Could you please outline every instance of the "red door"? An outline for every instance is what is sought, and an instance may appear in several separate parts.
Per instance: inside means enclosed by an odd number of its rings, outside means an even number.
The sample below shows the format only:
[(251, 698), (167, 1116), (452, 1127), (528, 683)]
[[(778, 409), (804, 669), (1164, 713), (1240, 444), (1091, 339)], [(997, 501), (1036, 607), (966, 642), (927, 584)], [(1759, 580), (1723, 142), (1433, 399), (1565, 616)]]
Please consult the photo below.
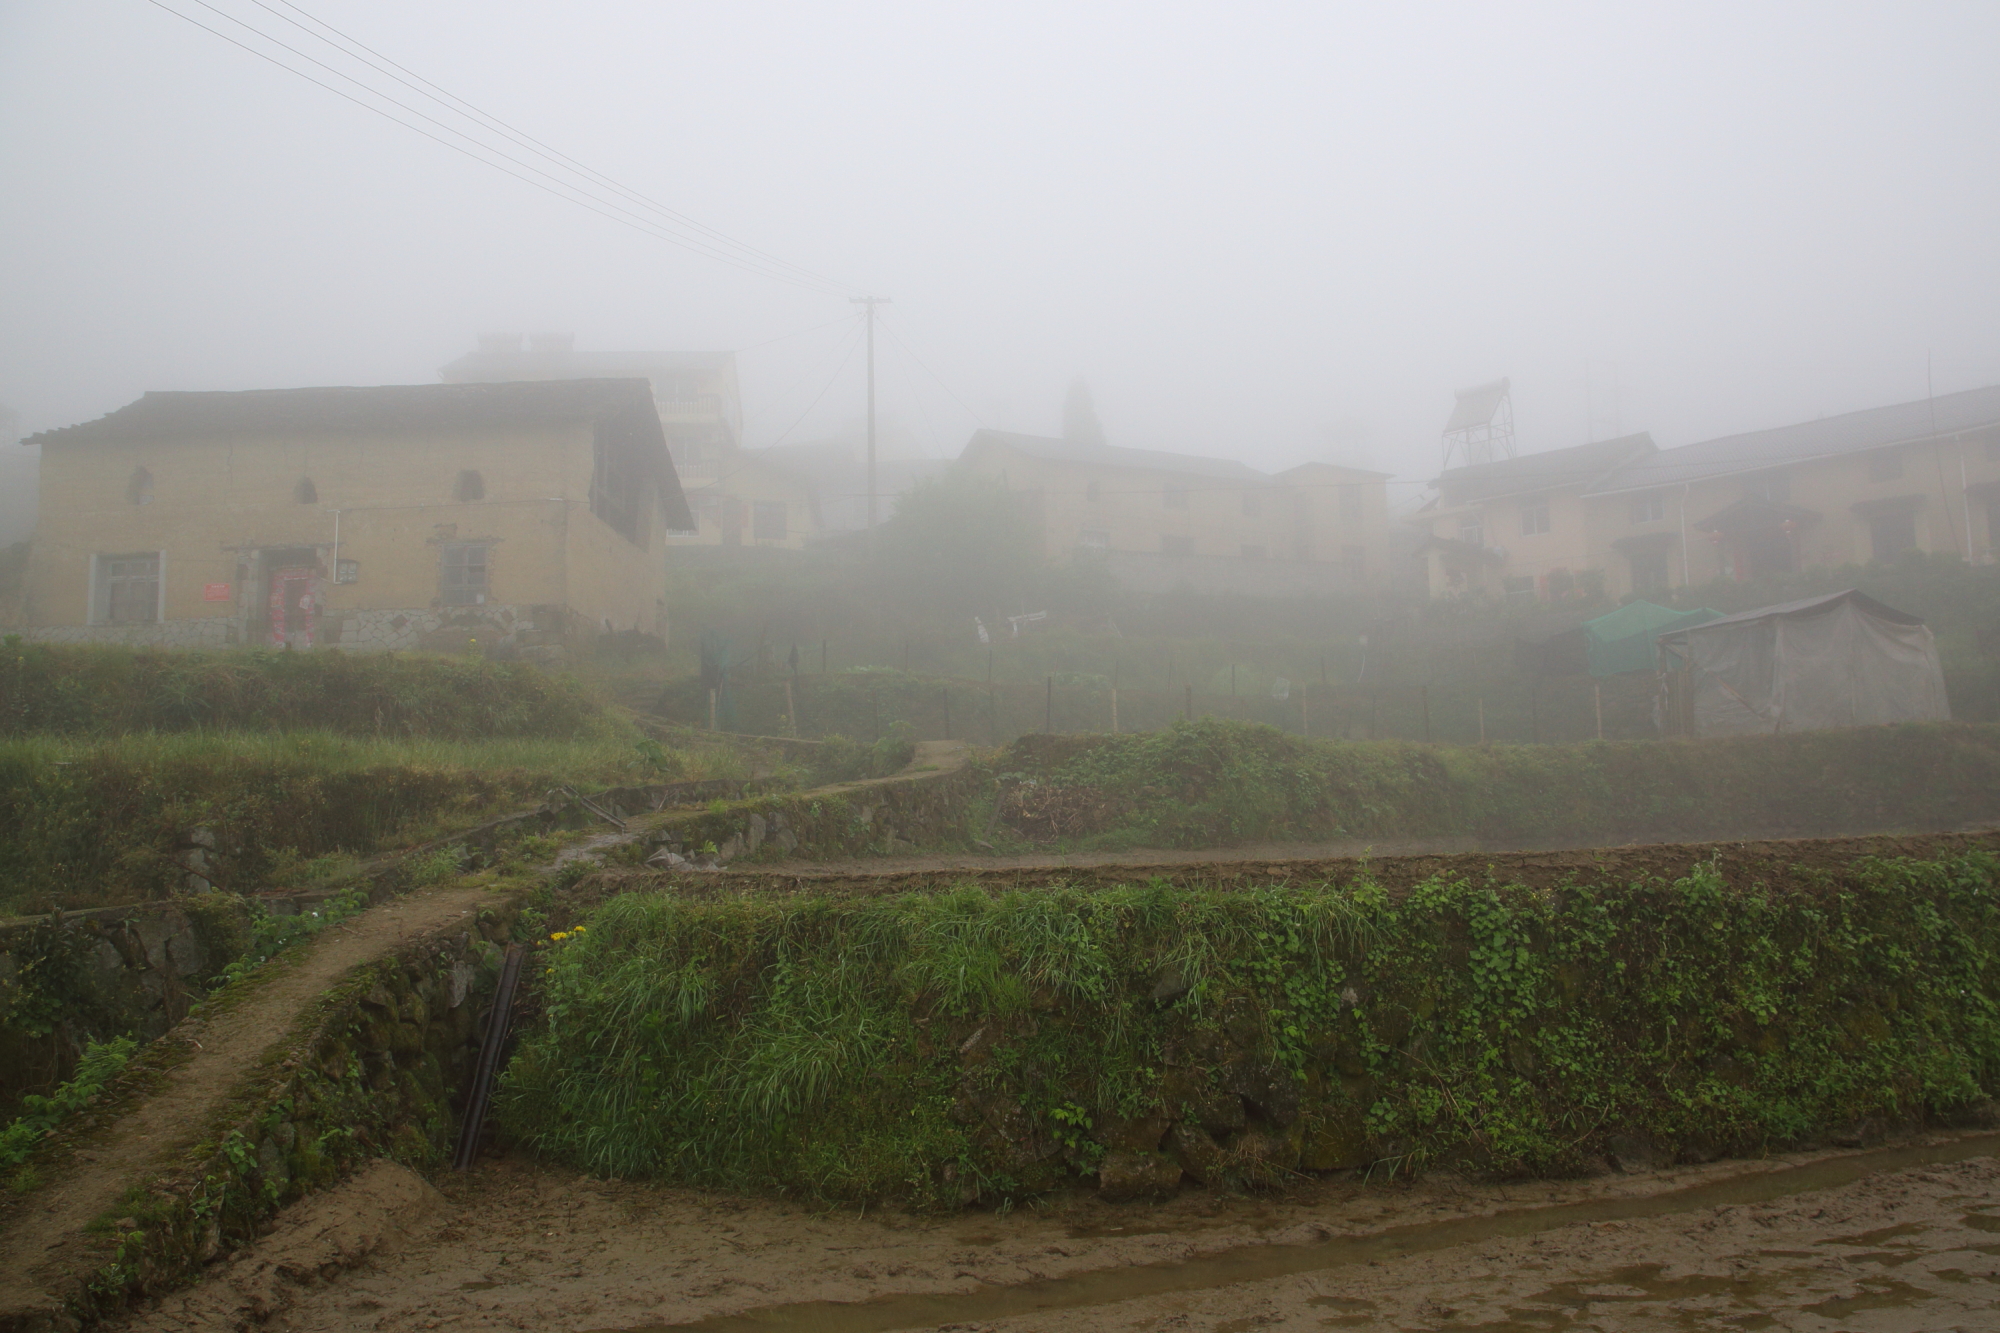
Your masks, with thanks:
[(268, 641), (272, 646), (312, 647), (316, 628), (316, 611), (313, 592), (314, 571), (306, 568), (274, 569), (269, 576), (268, 619)]

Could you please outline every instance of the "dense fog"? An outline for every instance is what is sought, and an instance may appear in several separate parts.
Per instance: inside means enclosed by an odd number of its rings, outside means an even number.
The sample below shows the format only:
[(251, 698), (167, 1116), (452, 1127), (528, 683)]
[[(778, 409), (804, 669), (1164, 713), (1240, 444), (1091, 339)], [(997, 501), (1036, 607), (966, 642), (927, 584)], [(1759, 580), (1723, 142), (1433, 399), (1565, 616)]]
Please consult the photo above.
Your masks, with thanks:
[[(750, 445), (849, 429), (863, 402), (851, 294), (889, 295), (880, 365), (883, 418), (912, 452), (951, 456), (977, 424), (1056, 432), (1067, 385), (1087, 379), (1109, 440), (1280, 465), (1318, 456), (1397, 472), (1405, 495), (1433, 471), (1454, 387), (1511, 375), (1524, 450), (1647, 428), (1664, 445), (1924, 395), (2000, 380), (2000, 328), (1989, 312), (2000, 274), (2000, 104), (1990, 90), (2000, 11), (1982, 4), (1076, 5), (494, 3), (241, 0), (12, 0), (0, 12), (0, 395), (22, 434), (91, 418), (151, 389), (427, 382), (486, 331), (563, 330), (582, 348), (738, 349)], [(453, 150), (454, 114), (319, 41), (314, 18), (614, 183), (814, 278), (800, 286), (655, 238)], [(437, 119), (390, 124), (346, 71)]]

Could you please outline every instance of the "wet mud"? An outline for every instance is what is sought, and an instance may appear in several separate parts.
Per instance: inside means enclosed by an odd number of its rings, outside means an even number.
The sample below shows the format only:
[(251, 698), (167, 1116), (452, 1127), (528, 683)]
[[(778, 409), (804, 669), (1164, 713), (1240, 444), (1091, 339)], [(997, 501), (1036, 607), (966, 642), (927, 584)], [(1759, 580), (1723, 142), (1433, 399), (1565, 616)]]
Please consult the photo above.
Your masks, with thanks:
[(132, 1329), (506, 1329), (854, 1333), (920, 1328), (988, 1331), (1374, 1329), (1524, 1330), (1787, 1329), (1873, 1333), (2000, 1326), (2000, 1136), (1981, 1134), (1860, 1153), (1792, 1157), (1558, 1182), (1322, 1180), (1281, 1195), (1186, 1193), (1166, 1203), (1115, 1205), (1078, 1193), (1012, 1212), (929, 1217), (822, 1211), (782, 1202), (587, 1179), (517, 1161), (488, 1162), (469, 1177), (441, 1180), (442, 1200), (415, 1186), (349, 1182), (314, 1202), (311, 1217), (215, 1264), (207, 1281), (136, 1317)]

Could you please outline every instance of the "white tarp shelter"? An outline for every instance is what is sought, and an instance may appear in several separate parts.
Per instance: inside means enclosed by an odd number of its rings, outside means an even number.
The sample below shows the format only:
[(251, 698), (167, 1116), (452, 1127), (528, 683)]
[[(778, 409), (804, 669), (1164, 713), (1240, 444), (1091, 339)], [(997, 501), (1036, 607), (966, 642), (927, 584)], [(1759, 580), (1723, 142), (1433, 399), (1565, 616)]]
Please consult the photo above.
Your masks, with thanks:
[(1787, 732), (1910, 721), (1947, 720), (1950, 715), (1934, 636), (1921, 620), (1851, 590), (1767, 607), (1660, 634), (1658, 641), (1668, 686), (1667, 729), (1700, 736)]

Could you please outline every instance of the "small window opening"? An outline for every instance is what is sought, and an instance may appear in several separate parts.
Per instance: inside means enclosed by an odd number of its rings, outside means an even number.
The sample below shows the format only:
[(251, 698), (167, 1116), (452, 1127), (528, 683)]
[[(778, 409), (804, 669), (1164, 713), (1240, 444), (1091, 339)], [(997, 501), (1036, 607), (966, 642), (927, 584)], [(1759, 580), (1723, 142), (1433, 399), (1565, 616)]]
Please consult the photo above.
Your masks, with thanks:
[(310, 477), (300, 479), (295, 488), (294, 497), (296, 502), (302, 504), (317, 504), (318, 498), (316, 486)]
[(464, 502), (484, 500), (485, 490), (482, 474), (475, 470), (463, 470), (458, 475), (453, 494), (455, 501)]
[(135, 469), (128, 483), (127, 491), (128, 501), (135, 505), (143, 505), (151, 503), (154, 498), (154, 490), (153, 477), (149, 470), (142, 466)]

